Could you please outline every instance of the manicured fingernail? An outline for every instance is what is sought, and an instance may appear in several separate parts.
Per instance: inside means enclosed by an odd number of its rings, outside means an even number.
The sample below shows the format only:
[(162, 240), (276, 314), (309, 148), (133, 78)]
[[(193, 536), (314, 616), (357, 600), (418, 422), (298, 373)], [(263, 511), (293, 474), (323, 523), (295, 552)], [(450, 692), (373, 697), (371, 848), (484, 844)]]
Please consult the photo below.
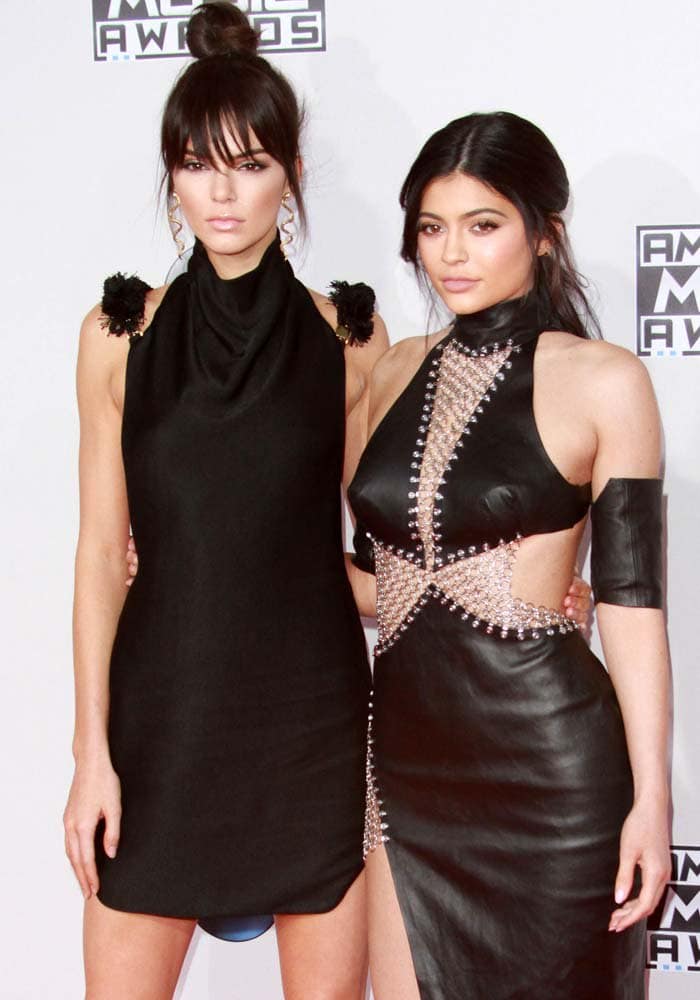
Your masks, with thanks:
[(113, 859), (116, 855), (116, 847), (113, 845), (109, 845), (106, 850), (107, 855), (111, 858)]
[(625, 898), (624, 890), (618, 888), (615, 892), (615, 901), (619, 904), (623, 902)]

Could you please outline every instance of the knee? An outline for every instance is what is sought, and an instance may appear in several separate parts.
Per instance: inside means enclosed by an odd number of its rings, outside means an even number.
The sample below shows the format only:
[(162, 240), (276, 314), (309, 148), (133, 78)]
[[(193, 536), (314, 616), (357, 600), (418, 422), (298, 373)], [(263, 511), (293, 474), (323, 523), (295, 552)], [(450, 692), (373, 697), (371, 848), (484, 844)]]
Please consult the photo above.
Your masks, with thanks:
[(366, 1000), (368, 993), (368, 978), (366, 970), (351, 972), (347, 969), (345, 975), (337, 974), (333, 977), (327, 973), (313, 977), (306, 977), (306, 983), (297, 982), (290, 989), (290, 984), (285, 984), (284, 995), (284, 1000)]
[(285, 992), (285, 1000), (366, 1000), (367, 994), (367, 983), (342, 984), (325, 986), (321, 985), (299, 991)]

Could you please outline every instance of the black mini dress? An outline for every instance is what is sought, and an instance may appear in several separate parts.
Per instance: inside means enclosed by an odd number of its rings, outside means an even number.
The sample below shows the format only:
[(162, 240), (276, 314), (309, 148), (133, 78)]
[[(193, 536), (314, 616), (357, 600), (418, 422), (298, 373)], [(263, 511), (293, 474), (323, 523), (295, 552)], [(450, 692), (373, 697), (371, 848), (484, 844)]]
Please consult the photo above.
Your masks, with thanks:
[[(536, 301), (518, 300), (461, 318), (433, 351), (373, 433), (348, 493), (358, 521), (356, 563), (377, 576), (378, 640), (370, 714), (366, 852), (385, 844), (423, 1000), (643, 1000), (644, 928), (640, 923), (620, 934), (609, 934), (621, 826), (632, 804), (632, 778), (619, 706), (609, 676), (573, 623), (555, 609), (527, 605), (511, 592), (512, 572), (523, 537), (571, 528), (586, 516), (591, 498), (590, 485), (572, 485), (559, 473), (544, 450), (533, 416), (533, 363), (539, 332), (554, 326)], [(609, 561), (623, 591), (630, 532), (619, 533)], [(600, 570), (600, 598), (610, 601)], [(651, 495), (660, 498), (660, 483), (652, 480)]]
[(127, 365), (122, 440), (130, 516), (139, 556), (139, 571), (125, 601), (113, 648), (110, 672), (109, 746), (122, 789), (122, 834), (116, 859), (105, 857), (99, 830), (96, 840), (101, 902), (120, 910), (196, 918), (327, 911), (336, 906), (361, 870), (365, 771), (366, 704), (371, 679), (364, 636), (345, 571), (341, 530), (341, 486), (345, 417), (345, 350), (273, 241), (256, 270), (232, 281), (219, 278), (198, 243), (186, 272), (171, 284), (149, 328), (131, 340)]

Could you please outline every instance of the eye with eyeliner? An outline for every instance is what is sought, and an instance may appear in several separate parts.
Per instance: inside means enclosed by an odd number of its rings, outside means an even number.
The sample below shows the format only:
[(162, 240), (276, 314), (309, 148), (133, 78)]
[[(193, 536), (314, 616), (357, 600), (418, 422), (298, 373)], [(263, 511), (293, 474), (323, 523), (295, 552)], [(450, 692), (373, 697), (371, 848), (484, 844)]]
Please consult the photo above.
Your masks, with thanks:
[(479, 235), (483, 235), (494, 231), (500, 227), (493, 219), (485, 218), (477, 221), (472, 225), (471, 229)]
[(207, 169), (208, 165), (205, 161), (193, 157), (185, 158), (182, 169), (192, 172), (198, 172)]
[[(262, 172), (267, 169), (267, 165), (255, 159), (246, 159), (237, 163), (234, 168), (238, 171), (254, 173)], [(182, 169), (192, 172), (199, 172), (210, 168), (211, 164), (204, 160), (193, 156), (185, 159)]]
[[(499, 223), (490, 218), (486, 217), (472, 222), (469, 226), (469, 231), (478, 236), (487, 235), (500, 228)], [(441, 223), (430, 221), (426, 221), (418, 224), (418, 235), (433, 236), (445, 232), (445, 228)]]

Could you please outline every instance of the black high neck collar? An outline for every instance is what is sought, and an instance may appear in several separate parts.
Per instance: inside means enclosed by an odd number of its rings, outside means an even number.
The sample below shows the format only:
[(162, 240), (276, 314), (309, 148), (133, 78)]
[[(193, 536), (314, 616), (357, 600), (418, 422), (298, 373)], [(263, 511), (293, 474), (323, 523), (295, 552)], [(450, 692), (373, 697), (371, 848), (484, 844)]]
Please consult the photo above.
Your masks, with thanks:
[(487, 308), (474, 313), (457, 315), (450, 335), (475, 354), (508, 346), (519, 345), (533, 339), (551, 324), (550, 311), (535, 295), (528, 294), (520, 298), (505, 300)]

